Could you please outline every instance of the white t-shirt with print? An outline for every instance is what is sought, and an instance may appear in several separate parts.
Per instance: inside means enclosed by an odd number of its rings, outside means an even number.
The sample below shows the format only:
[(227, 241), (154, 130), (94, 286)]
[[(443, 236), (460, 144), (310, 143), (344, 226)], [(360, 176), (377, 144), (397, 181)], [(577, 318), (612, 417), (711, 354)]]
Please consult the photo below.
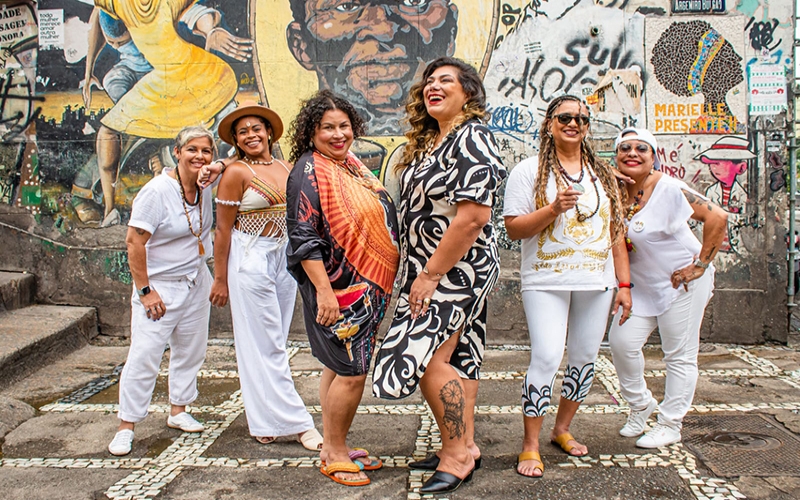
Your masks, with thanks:
[[(212, 190), (210, 185), (203, 190), (202, 203), (202, 211), (203, 223), (201, 236), (205, 253), (200, 257), (197, 237), (190, 232), (182, 200), (179, 182), (166, 173), (173, 169), (163, 169), (162, 174), (155, 177), (142, 187), (133, 202), (129, 226), (145, 230), (152, 235), (146, 244), (148, 279), (173, 279), (185, 277), (192, 279), (196, 277), (201, 265), (214, 254), (210, 235), (213, 218)], [(196, 234), (200, 227), (200, 204), (193, 206), (186, 204), (193, 228)]]
[[(692, 207), (686, 199), (682, 191), (686, 190), (703, 200), (709, 199), (687, 186), (684, 182), (666, 175), (662, 175), (644, 207), (628, 221), (628, 237), (636, 250), (629, 253), (631, 281), (634, 285), (631, 291), (633, 304), (637, 316), (654, 317), (666, 312), (670, 306), (681, 294), (686, 293), (683, 287), (676, 289), (672, 288), (671, 277), (672, 273), (691, 264), (699, 255), (702, 246), (687, 223), (693, 213)], [(713, 273), (715, 269), (711, 265), (705, 273)]]
[[(610, 235), (611, 205), (599, 180), (592, 181), (591, 169), (587, 166), (580, 184), (585, 189), (578, 202), (581, 214), (588, 215), (595, 211), (599, 194), (599, 208), (594, 216), (582, 222), (578, 221), (578, 213), (574, 208), (558, 216), (553, 224), (538, 234), (522, 240), (521, 290), (600, 290), (616, 286)], [(521, 162), (511, 170), (504, 196), (504, 216), (520, 216), (529, 214), (536, 210), (534, 197), (536, 179), (538, 171), (538, 157), (531, 157)], [(556, 178), (551, 173), (546, 190), (547, 200), (551, 202), (555, 199), (557, 192)]]

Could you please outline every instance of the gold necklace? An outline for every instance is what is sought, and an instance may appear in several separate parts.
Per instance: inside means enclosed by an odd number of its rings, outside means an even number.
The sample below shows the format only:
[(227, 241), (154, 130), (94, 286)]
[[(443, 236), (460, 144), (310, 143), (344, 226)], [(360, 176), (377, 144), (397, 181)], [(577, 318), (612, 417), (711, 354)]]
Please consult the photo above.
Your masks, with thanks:
[(271, 160), (267, 161), (263, 161), (250, 159), (249, 157), (245, 156), (244, 159), (245, 161), (253, 164), (262, 165), (271, 165), (275, 160), (274, 156)]
[(179, 183), (180, 189), (181, 199), (184, 211), (189, 227), (191, 234), (197, 238), (198, 244), (198, 251), (200, 256), (204, 256), (205, 252), (204, 246), (202, 242), (203, 220), (202, 213), (202, 189), (197, 191), (196, 201), (195, 205), (199, 205), (199, 221), (200, 225), (199, 230), (196, 234), (193, 228), (189, 213), (185, 192), (180, 176), (179, 167), (175, 168), (176, 177)]

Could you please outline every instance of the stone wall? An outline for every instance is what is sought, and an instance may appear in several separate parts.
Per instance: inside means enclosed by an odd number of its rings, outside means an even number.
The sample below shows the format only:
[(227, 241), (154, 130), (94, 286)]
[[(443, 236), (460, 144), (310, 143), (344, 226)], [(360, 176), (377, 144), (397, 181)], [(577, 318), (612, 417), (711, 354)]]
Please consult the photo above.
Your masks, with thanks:
[[(201, 123), (213, 128), (217, 120), (243, 100), (258, 100), (273, 107), (289, 125), (303, 99), (321, 87), (330, 88), (350, 99), (369, 120), (367, 134), (353, 148), (391, 189), (397, 187), (388, 165), (403, 145), (403, 103), (413, 79), (429, 60), (450, 54), (472, 63), (483, 74), (492, 115), (490, 123), (509, 168), (538, 150), (539, 127), (546, 104), (562, 92), (583, 96), (592, 107), (592, 132), (597, 151), (610, 158), (611, 140), (623, 126), (645, 126), (657, 135), (663, 170), (712, 198), (730, 213), (726, 245), (716, 260), (718, 286), (702, 332), (707, 340), (751, 343), (786, 339), (786, 184), (785, 113), (751, 110), (752, 73), (766, 68), (791, 70), (792, 2), (703, 0), (494, 0), (453, 0), (341, 2), (318, 3), (313, 0), (156, 0), (146, 9), (110, 13), (77, 0), (42, 0), (37, 3), (0, 1), (0, 236), (0, 269), (28, 269), (38, 276), (40, 301), (97, 306), (103, 334), (126, 334), (131, 281), (123, 240), (132, 200), (143, 184), (173, 162), (169, 141), (183, 125)], [(746, 159), (726, 162), (707, 158), (704, 153), (721, 147), (736, 137)], [(505, 312), (515, 298), (513, 277), (497, 290)], [(215, 311), (212, 330), (230, 329), (227, 311)], [(496, 331), (509, 329), (498, 312)], [(515, 244), (502, 237), (504, 248), (515, 251)]]

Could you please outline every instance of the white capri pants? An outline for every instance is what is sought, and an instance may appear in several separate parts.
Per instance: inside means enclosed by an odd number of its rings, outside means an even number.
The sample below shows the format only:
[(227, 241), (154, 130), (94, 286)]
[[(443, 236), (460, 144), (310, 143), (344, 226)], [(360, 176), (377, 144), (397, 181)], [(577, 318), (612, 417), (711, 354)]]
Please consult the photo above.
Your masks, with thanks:
[(209, 295), (212, 282), (211, 274), (206, 265), (202, 265), (195, 279), (182, 278), (174, 280), (150, 279), (150, 286), (158, 292), (167, 309), (165, 315), (157, 321), (150, 320), (135, 290), (132, 295), (131, 334), (131, 345), (119, 382), (119, 407), (118, 416), (121, 420), (134, 423), (142, 421), (147, 415), (165, 347), (170, 345), (169, 372), (169, 399), (171, 404), (181, 406), (190, 404), (198, 397), (197, 374), (204, 362), (207, 345), (210, 309)]
[(545, 290), (523, 291), (522, 296), (531, 342), (531, 361), (523, 384), (522, 399), (523, 414), (528, 417), (543, 417), (550, 405), (552, 386), (563, 357), (566, 342), (568, 360), (562, 385), (561, 397), (573, 401), (582, 402), (588, 394), (594, 378), (594, 363), (605, 333), (607, 321), (614, 293), (611, 289), (593, 291), (563, 291)]
[(272, 237), (261, 236), (252, 241), (252, 236), (233, 230), (228, 265), (228, 285), (239, 377), (250, 434), (257, 437), (273, 437), (297, 434), (314, 428), (314, 423), (293, 383), (286, 346), (296, 298), (297, 284), (287, 271), (286, 242)]
[(666, 312), (656, 317), (645, 317), (634, 315), (623, 325), (619, 325), (619, 313), (613, 322), (609, 337), (614, 364), (619, 378), (621, 393), (633, 410), (643, 410), (653, 398), (646, 384), (644, 376), (645, 363), (642, 348), (654, 329), (658, 326), (666, 368), (666, 378), (664, 400), (659, 406), (658, 422), (677, 430), (681, 430), (683, 418), (691, 407), (698, 376), (697, 360), (699, 344), (699, 332), (706, 307), (713, 294), (714, 274), (707, 271), (703, 276), (688, 283), (689, 291), (681, 293)]

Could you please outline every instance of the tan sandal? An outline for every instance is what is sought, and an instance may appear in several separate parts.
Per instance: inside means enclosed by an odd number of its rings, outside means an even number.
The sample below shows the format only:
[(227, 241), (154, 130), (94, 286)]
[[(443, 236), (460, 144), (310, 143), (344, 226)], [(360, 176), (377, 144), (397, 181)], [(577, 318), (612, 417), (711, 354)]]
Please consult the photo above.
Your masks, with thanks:
[[(524, 451), (518, 455), (518, 459), (516, 469), (517, 474), (527, 477), (531, 478), (536, 479), (543, 477), (544, 465), (539, 452), (537, 451)], [(539, 470), (542, 475), (534, 476), (523, 474), (519, 471), (519, 464), (525, 461), (538, 461), (539, 465), (534, 466), (534, 470)]]
[(312, 429), (296, 435), (296, 440), (303, 445), (303, 447), (309, 450), (314, 451), (320, 451), (323, 446), (323, 438), (321, 434), (314, 428)]
[(257, 436), (253, 436), (254, 439), (261, 444), (265, 444), (264, 445), (273, 443), (276, 439), (276, 437)]

